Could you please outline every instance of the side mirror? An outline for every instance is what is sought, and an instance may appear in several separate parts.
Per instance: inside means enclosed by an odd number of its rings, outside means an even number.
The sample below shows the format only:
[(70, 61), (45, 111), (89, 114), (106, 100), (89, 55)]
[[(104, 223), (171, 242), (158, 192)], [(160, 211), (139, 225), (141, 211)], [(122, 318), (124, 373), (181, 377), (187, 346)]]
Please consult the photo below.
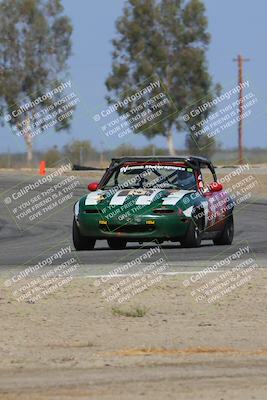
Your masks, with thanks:
[(210, 191), (213, 192), (218, 192), (223, 190), (223, 185), (221, 183), (217, 182), (212, 182), (209, 186)]
[(89, 184), (88, 185), (88, 190), (91, 191), (96, 191), (98, 187), (98, 182), (93, 182)]

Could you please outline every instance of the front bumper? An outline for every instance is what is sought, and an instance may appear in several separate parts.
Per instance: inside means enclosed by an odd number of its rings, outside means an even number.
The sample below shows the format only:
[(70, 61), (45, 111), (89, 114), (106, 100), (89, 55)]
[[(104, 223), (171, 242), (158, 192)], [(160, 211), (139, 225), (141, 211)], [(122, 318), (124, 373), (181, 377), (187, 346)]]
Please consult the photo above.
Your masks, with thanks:
[(126, 241), (148, 241), (156, 239), (176, 241), (184, 236), (188, 228), (190, 219), (182, 215), (175, 213), (164, 215), (147, 214), (133, 218), (126, 222), (115, 218), (107, 220), (100, 214), (85, 213), (81, 212), (76, 218), (77, 224), (81, 234), (88, 237), (97, 239), (120, 238), (128, 239)]

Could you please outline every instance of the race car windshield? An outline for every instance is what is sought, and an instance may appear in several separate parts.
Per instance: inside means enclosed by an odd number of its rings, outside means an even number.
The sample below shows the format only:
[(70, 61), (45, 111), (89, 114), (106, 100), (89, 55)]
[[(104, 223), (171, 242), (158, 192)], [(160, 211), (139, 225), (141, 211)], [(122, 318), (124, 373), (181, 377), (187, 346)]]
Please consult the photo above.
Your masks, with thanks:
[(185, 166), (155, 165), (124, 165), (114, 171), (105, 184), (101, 189), (109, 189), (118, 186), (126, 188), (148, 188), (177, 189), (196, 190), (197, 186), (195, 176), (193, 169)]

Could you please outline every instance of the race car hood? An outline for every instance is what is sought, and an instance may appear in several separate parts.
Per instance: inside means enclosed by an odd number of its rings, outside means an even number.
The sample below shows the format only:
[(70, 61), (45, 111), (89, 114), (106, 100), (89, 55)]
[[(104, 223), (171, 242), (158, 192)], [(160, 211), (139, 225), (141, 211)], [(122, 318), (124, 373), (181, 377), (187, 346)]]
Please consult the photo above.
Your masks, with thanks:
[(123, 206), (129, 203), (133, 206), (152, 206), (150, 205), (174, 206), (185, 196), (191, 193), (193, 193), (196, 191), (188, 190), (160, 189), (139, 189), (122, 189), (115, 192), (104, 190), (100, 190), (90, 193), (82, 199), (84, 200), (83, 206), (95, 206), (99, 208), (110, 206)]

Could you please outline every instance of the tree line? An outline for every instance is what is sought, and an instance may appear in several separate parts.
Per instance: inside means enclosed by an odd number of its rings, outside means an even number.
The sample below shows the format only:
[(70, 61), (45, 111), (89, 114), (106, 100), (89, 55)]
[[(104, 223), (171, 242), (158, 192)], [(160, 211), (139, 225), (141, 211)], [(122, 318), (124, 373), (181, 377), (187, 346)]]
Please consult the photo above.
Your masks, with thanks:
[[(134, 128), (134, 135), (144, 135), (149, 139), (159, 136), (165, 137), (169, 155), (177, 154), (174, 138), (180, 132), (187, 132), (186, 146), (191, 154), (202, 154), (201, 148), (210, 148), (209, 152), (215, 151), (215, 140), (205, 135), (193, 139), (191, 134), (192, 124), (202, 123), (213, 109), (208, 109), (198, 115), (193, 119), (186, 120), (182, 118), (182, 113), (186, 108), (188, 112), (198, 100), (211, 101), (220, 91), (219, 85), (214, 84), (208, 70), (206, 55), (211, 38), (208, 29), (208, 23), (203, 0), (127, 0), (121, 15), (116, 22), (116, 34), (112, 41), (112, 68), (106, 80), (107, 95), (106, 99), (109, 105), (122, 101), (125, 93), (132, 95), (141, 84), (154, 76), (159, 79), (172, 101), (164, 105), (164, 115), (154, 124), (149, 124), (141, 129)], [(67, 75), (69, 59), (72, 49), (72, 23), (69, 17), (65, 15), (61, 0), (0, 0), (0, 110), (2, 117), (1, 122), (8, 124), (15, 129), (18, 124), (22, 123), (22, 117), (5, 118), (12, 107), (19, 107), (22, 101), (31, 103), (35, 98), (56, 85)], [(49, 98), (33, 108), (27, 110), (25, 122), (27, 128), (23, 134), (27, 149), (27, 159), (29, 166), (33, 159), (33, 147), (31, 131), (31, 120), (35, 112), (52, 104)], [(69, 118), (56, 122), (55, 132), (70, 129), (73, 113)], [(141, 99), (137, 98), (125, 107), (116, 109), (119, 115), (140, 106)], [(59, 93), (58, 100), (63, 95)]]

